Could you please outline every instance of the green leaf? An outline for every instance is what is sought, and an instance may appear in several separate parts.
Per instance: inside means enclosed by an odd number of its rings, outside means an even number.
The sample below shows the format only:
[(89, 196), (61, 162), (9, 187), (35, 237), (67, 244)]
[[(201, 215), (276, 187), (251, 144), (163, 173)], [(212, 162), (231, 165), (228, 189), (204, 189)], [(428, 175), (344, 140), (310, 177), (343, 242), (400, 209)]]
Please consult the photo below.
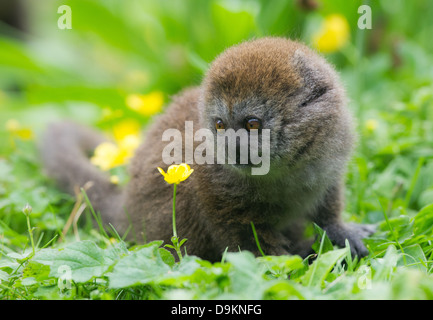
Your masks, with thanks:
[(414, 221), (410, 219), (407, 215), (401, 215), (396, 217), (388, 219), (387, 221), (381, 223), (380, 228), (383, 230), (387, 230), (388, 235), (387, 237), (395, 241), (398, 240), (399, 243), (412, 239), (414, 236)]
[(261, 262), (262, 262), (264, 266), (268, 269), (270, 273), (276, 277), (287, 277), (287, 274), (300, 269), (304, 268), (303, 260), (300, 256), (294, 255), (293, 256), (289, 255), (283, 255), (281, 256), (270, 256), (260, 257), (256, 259)]
[[(224, 42), (230, 44), (238, 42), (249, 36), (252, 31), (256, 29), (254, 18), (255, 13), (252, 6), (242, 5), (242, 2), (230, 1), (220, 1), (212, 3), (212, 8), (213, 22), (220, 35), (224, 36)], [(236, 4), (239, 4), (237, 9), (235, 8)], [(226, 22), (228, 21), (232, 22), (229, 24)]]
[(319, 249), (323, 238), (323, 242), (322, 253), (324, 253), (330, 251), (334, 249), (331, 241), (322, 228), (321, 228), (316, 224), (314, 222), (314, 228), (315, 232), (318, 236), (316, 240), (312, 246), (313, 250), (317, 253), (319, 253)]
[(161, 242), (153, 242), (142, 247), (136, 251), (132, 252), (131, 254), (120, 259), (111, 272), (107, 273), (109, 280), (109, 288), (120, 288), (142, 284), (146, 284), (156, 280), (171, 270), (162, 257), (159, 249)]
[(401, 253), (398, 253), (396, 246), (392, 244), (387, 247), (384, 257), (371, 260), (371, 265), (373, 270), (375, 270), (373, 276), (373, 280), (386, 280), (390, 278), (394, 271), (400, 258), (401, 258)]
[[(214, 280), (215, 275), (211, 273), (212, 269), (212, 265), (207, 261), (201, 260), (194, 256), (190, 256), (186, 255), (179, 263), (176, 264), (175, 263), (170, 273), (165, 273), (158, 281), (158, 285), (164, 285), (183, 288), (191, 284), (203, 285), (204, 282), (210, 282)], [(209, 264), (204, 267), (201, 265), (207, 263)], [(172, 256), (174, 262), (174, 257), (170, 254)]]
[[(415, 245), (408, 246), (404, 248), (404, 254), (406, 258), (406, 265), (409, 266), (420, 269), (421, 270), (427, 270), (427, 260), (425, 255), (424, 252), (419, 244), (413, 244)], [(402, 260), (401, 258), (398, 265), (403, 265)]]
[(302, 278), (303, 283), (309, 286), (322, 286), (326, 278), (331, 271), (335, 264), (345, 256), (349, 251), (345, 248), (336, 250), (329, 251), (319, 256), (310, 267)]
[(430, 204), (421, 209), (418, 213), (413, 219), (414, 223), (414, 232), (416, 235), (423, 234), (431, 234), (432, 232), (433, 218), (433, 204)]
[(50, 267), (41, 263), (34, 261), (29, 261), (29, 263), (27, 264), (23, 270), (23, 278), (29, 278), (31, 277), (38, 281), (46, 280), (48, 278), (50, 271)]
[(0, 284), (3, 281), (7, 281), (9, 277), (9, 274), (8, 273), (1, 270), (0, 271)]
[(159, 254), (160, 254), (162, 259), (168, 266), (173, 267), (175, 264), (175, 259), (171, 252), (163, 248), (159, 248)]
[(428, 204), (433, 204), (433, 187), (423, 191), (420, 195), (418, 201), (420, 205), (425, 206), (430, 205)]
[(33, 260), (45, 264), (50, 265), (51, 270), (50, 275), (58, 278), (60, 275), (60, 270), (64, 270), (65, 265), (71, 272), (71, 280), (78, 282), (85, 282), (94, 277), (100, 277), (108, 268), (113, 261), (112, 253), (107, 254), (104, 250), (100, 248), (93, 242), (88, 240), (81, 241), (69, 244), (65, 248), (57, 250), (53, 249), (44, 249), (40, 251), (34, 256)]
[(263, 296), (265, 288), (265, 283), (262, 274), (260, 266), (252, 253), (247, 251), (233, 253), (231, 252), (227, 253), (226, 258), (227, 262), (231, 264), (231, 269), (229, 273), (231, 280), (230, 290), (237, 298), (248, 299), (261, 299)]
[(0, 65), (4, 65), (8, 67), (14, 67), (31, 71), (41, 71), (42, 69), (40, 62), (34, 61), (32, 57), (26, 52), (27, 48), (17, 41), (12, 41), (8, 39), (2, 37), (0, 40), (0, 47), (2, 47), (0, 54)]
[(304, 300), (305, 298), (301, 292), (295, 287), (296, 283), (287, 281), (281, 281), (272, 285), (266, 290), (265, 295), (266, 299), (278, 300), (299, 299)]

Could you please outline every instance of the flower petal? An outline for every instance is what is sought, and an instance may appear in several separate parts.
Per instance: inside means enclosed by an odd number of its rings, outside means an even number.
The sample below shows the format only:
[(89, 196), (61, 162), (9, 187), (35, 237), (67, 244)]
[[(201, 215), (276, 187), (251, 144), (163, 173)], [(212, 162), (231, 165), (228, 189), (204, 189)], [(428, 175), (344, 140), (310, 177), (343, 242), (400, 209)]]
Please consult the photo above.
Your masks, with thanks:
[(157, 166), (158, 171), (165, 177), (167, 175), (163, 170), (162, 168), (158, 167)]
[(159, 172), (164, 176), (164, 180), (168, 183), (173, 185), (173, 183), (178, 184), (182, 181), (186, 180), (191, 174), (194, 170), (190, 169), (189, 165), (183, 163), (179, 165), (170, 165), (166, 173), (160, 168), (158, 167)]

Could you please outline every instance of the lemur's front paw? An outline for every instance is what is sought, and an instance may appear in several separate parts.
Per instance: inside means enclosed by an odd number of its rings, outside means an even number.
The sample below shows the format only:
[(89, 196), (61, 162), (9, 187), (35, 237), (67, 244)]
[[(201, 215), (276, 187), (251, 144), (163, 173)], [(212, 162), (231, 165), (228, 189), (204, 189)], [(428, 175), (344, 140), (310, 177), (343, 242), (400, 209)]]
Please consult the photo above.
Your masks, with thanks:
[(369, 253), (362, 240), (375, 232), (375, 225), (364, 225), (356, 224), (350, 223), (352, 224), (340, 224), (336, 226), (329, 226), (324, 228), (328, 236), (333, 243), (341, 247), (345, 247), (345, 240), (348, 239), (352, 255), (352, 257), (357, 256), (360, 258), (367, 256)]

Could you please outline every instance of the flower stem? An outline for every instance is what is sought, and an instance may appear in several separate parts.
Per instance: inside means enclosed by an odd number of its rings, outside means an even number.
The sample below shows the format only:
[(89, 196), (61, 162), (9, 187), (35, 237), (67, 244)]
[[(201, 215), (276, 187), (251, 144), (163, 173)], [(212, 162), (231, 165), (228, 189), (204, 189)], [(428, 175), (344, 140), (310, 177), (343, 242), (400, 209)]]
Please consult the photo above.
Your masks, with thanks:
[(33, 236), (33, 229), (31, 228), (29, 215), (27, 213), (26, 217), (27, 221), (27, 225), (30, 238), (32, 247), (32, 252), (34, 256), (35, 253), (35, 246)]
[(27, 203), (22, 210), (22, 211), (26, 217), (27, 225), (30, 238), (32, 247), (32, 252), (34, 256), (35, 253), (35, 246), (33, 236), (33, 229), (31, 228), (30, 219), (30, 215), (32, 211), (32, 207)]
[(180, 244), (179, 239), (177, 235), (176, 224), (175, 211), (176, 195), (177, 185), (178, 184), (174, 183), (173, 200), (173, 212), (172, 216), (173, 232), (172, 242), (178, 256), (180, 262), (182, 259), (182, 255), (180, 249)]
[(175, 211), (176, 193), (177, 185), (178, 184), (174, 183), (173, 200), (172, 220), (173, 226), (173, 236), (177, 238), (176, 223), (175, 215)]

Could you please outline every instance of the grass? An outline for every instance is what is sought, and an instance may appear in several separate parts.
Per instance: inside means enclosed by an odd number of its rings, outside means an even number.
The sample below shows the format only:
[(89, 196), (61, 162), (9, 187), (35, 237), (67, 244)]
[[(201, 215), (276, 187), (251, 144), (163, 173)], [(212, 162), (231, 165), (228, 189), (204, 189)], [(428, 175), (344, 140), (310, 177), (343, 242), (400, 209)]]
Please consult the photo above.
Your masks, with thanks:
[[(371, 3), (374, 18), (372, 30), (360, 31), (356, 27), (358, 5), (341, 1), (326, 1), (317, 12), (300, 12), (292, 1), (256, 1), (238, 11), (222, 1), (180, 2), (175, 5), (166, 1), (141, 3), (133, 1), (121, 7), (115, 1), (70, 1), (73, 17), (73, 30), (56, 29), (58, 1), (47, 1), (45, 5), (32, 8), (35, 36), (25, 36), (25, 42), (6, 36), (0, 37), (0, 85), (0, 133), (3, 138), (0, 143), (0, 299), (340, 299), (433, 299), (433, 93), (432, 44), (429, 38), (433, 10), (427, 1)], [(296, 256), (263, 256), (255, 258), (248, 252), (225, 253), (222, 262), (212, 263), (187, 255), (179, 263), (158, 241), (138, 246), (123, 241), (113, 228), (104, 230), (91, 224), (96, 213), (86, 208), (73, 228), (65, 228), (73, 210), (76, 199), (59, 191), (44, 175), (37, 148), (37, 137), (48, 121), (68, 117), (106, 131), (122, 119), (135, 118), (144, 126), (152, 119), (137, 114), (125, 107), (125, 96), (132, 93), (164, 92), (166, 101), (180, 89), (199, 82), (208, 62), (225, 47), (245, 38), (270, 34), (296, 37), (308, 42), (308, 34), (320, 17), (337, 11), (346, 16), (351, 27), (352, 40), (343, 50), (327, 56), (338, 68), (350, 98), (349, 105), (357, 121), (358, 143), (347, 172), (344, 220), (378, 225), (378, 231), (365, 241), (371, 254), (360, 260), (350, 258), (349, 248), (334, 248), (320, 229), (310, 226), (317, 235), (316, 259), (311, 263)], [(31, 129), (34, 138), (29, 139), (21, 132), (4, 129), (8, 119), (17, 119), (22, 127)], [(123, 167), (114, 170), (121, 182), (128, 179)], [(374, 37), (379, 37), (379, 48), (372, 49)], [(380, 16), (386, 21), (386, 29), (380, 30)], [(27, 203), (32, 207), (32, 212), (22, 213)], [(198, 19), (189, 19), (195, 13)], [(110, 27), (115, 20), (117, 28)], [(139, 13), (146, 12), (145, 19)]]

